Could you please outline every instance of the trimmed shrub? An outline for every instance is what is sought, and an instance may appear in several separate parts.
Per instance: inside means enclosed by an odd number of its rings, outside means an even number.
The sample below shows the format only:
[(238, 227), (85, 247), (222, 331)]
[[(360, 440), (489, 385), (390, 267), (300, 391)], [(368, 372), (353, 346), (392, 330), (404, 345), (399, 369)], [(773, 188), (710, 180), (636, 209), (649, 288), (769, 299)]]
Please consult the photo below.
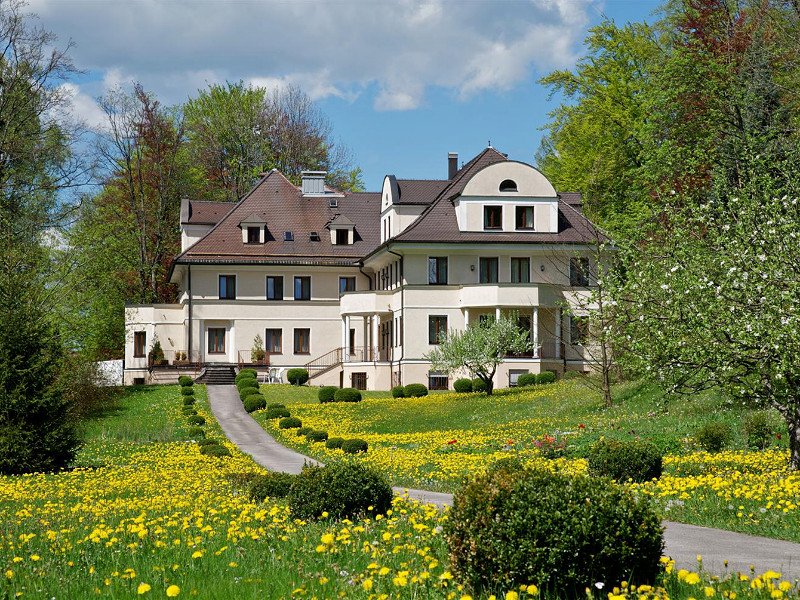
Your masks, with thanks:
[(331, 519), (350, 518), (368, 511), (372, 506), (372, 514), (384, 514), (391, 506), (393, 495), (391, 487), (385, 476), (380, 472), (359, 462), (343, 462), (331, 464), (325, 467), (305, 467), (292, 484), (289, 495), (289, 504), (293, 518), (306, 519), (320, 518), (325, 511)]
[(251, 413), (260, 410), (264, 409), (266, 406), (266, 401), (263, 395), (259, 394), (251, 394), (245, 398), (243, 404), (246, 412)]
[(265, 415), (267, 419), (277, 419), (286, 417), (290, 417), (291, 415), (289, 410), (285, 408), (274, 408), (266, 411)]
[(404, 396), (409, 398), (414, 397), (422, 397), (428, 395), (428, 390), (426, 386), (422, 384), (418, 383), (413, 383), (405, 386), (404, 389)]
[(769, 415), (766, 411), (759, 411), (748, 414), (744, 421), (744, 430), (747, 440), (748, 447), (753, 450), (763, 450), (769, 447), (775, 434), (774, 428), (770, 422)]
[(538, 384), (538, 375), (530, 373), (520, 374), (517, 380), (517, 385), (520, 387), (526, 387)]
[(307, 436), (312, 430), (313, 432), (313, 428), (306, 426), (302, 426), (297, 430), (296, 435), (299, 436)]
[(490, 465), (487, 470), (488, 473), (493, 474), (502, 471), (509, 473), (517, 473), (525, 469), (524, 463), (517, 458), (508, 457), (499, 459)]
[(344, 441), (344, 438), (338, 437), (330, 438), (326, 441), (326, 449), (340, 449)]
[(231, 452), (224, 446), (216, 444), (213, 444), (200, 447), (200, 452), (205, 455), (217, 457), (227, 457), (231, 456)]
[(237, 381), (240, 378), (250, 377), (257, 378), (257, 370), (250, 368), (243, 368), (237, 373), (236, 377)]
[(194, 425), (201, 426), (206, 424), (205, 418), (199, 415), (192, 415), (187, 418), (187, 420), (190, 425)]
[(318, 394), (318, 399), (320, 403), (326, 403), (333, 402), (335, 393), (338, 388), (334, 386), (324, 386), (319, 389)]
[(287, 371), (287, 380), (290, 384), (299, 386), (305, 384), (309, 378), (309, 374), (307, 370), (303, 368), (292, 368)]
[(192, 396), (194, 395), (194, 391), (193, 387), (182, 386), (181, 389), (181, 395), (185, 397)]
[(663, 465), (662, 454), (656, 446), (649, 442), (637, 440), (623, 442), (615, 440), (599, 440), (590, 450), (588, 457), (589, 474), (608, 477), (624, 483), (630, 479), (636, 482), (645, 482), (661, 476)]
[(487, 389), (485, 382), (479, 378), (475, 378), (472, 380), (473, 392), (479, 392), (484, 393)]
[(196, 400), (193, 396), (184, 396), (183, 399), (183, 405), (186, 406), (190, 406), (194, 405)]
[(303, 425), (300, 419), (296, 417), (283, 417), (279, 422), (279, 429), (288, 429), (299, 428)]
[(184, 375), (180, 375), (182, 376), (179, 376), (178, 381), (179, 385), (183, 387), (189, 387), (193, 386), (194, 382), (192, 378), (188, 376)]
[(289, 494), (291, 486), (297, 476), (288, 473), (276, 472), (272, 472), (261, 475), (256, 475), (250, 483), (248, 491), (250, 499), (254, 502), (262, 502), (269, 498), (285, 498)]
[(367, 452), (368, 448), (367, 442), (363, 440), (358, 438), (348, 439), (343, 442), (341, 446), (342, 450), (347, 454), (355, 454), (363, 452)]
[(205, 437), (205, 430), (201, 427), (196, 426), (189, 428), (187, 434), (190, 439), (201, 439)]
[(182, 410), (182, 413), (186, 416), (196, 415), (198, 413), (197, 412), (193, 407), (189, 406), (184, 406)]
[(356, 389), (352, 388), (343, 388), (335, 390), (334, 399), (337, 402), (360, 402), (362, 399), (362, 395), (360, 391)]
[(313, 430), (306, 435), (307, 439), (311, 442), (325, 442), (328, 438), (328, 433), (323, 430)]
[(512, 589), (536, 581), (542, 596), (578, 597), (595, 582), (632, 581), (636, 583), (652, 583), (660, 571), (659, 560), (664, 549), (661, 522), (646, 498), (636, 496), (628, 490), (603, 478), (557, 474), (542, 470), (500, 468), (477, 476), (455, 493), (453, 506), (444, 525), (454, 574), (477, 593), (494, 589)]
[(556, 377), (555, 372), (549, 371), (543, 371), (537, 375), (537, 384), (550, 384), (556, 382)]
[(461, 378), (454, 381), (453, 386), (454, 390), (459, 393), (469, 393), (473, 391), (473, 383), (471, 379), (465, 378)]
[(695, 438), (704, 450), (711, 453), (715, 453), (720, 451), (729, 444), (732, 438), (732, 434), (730, 426), (722, 422), (709, 422), (702, 426), (696, 433)]
[(248, 377), (243, 379), (236, 383), (236, 386), (240, 393), (244, 390), (248, 388), (252, 388), (259, 389), (260, 385), (256, 379)]
[(202, 446), (213, 445), (220, 445), (220, 444), (219, 440), (212, 438), (204, 438), (197, 441), (197, 444), (202, 447)]
[(285, 404), (279, 403), (268, 403), (266, 407), (267, 409), (286, 408)]
[(403, 386), (396, 386), (391, 388), (391, 394), (393, 398), (402, 398), (406, 395), (404, 395), (404, 390)]

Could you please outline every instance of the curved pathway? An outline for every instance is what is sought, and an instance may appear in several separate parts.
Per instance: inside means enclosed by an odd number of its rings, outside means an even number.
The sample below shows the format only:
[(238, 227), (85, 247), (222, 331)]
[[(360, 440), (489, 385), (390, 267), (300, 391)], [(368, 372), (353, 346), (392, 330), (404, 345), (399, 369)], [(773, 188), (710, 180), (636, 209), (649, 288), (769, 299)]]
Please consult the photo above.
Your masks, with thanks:
[[(664, 521), (665, 533), (665, 554), (673, 558), (678, 568), (697, 569), (697, 555), (702, 555), (704, 568), (708, 571), (719, 574), (729, 571), (749, 573), (752, 564), (758, 574), (771, 569), (782, 573), (785, 578), (800, 579), (800, 544), (716, 529)], [(279, 443), (260, 426), (244, 409), (234, 385), (208, 385), (207, 393), (211, 409), (226, 436), (244, 452), (248, 454), (260, 465), (270, 470), (297, 474), (305, 464), (320, 465), (318, 461), (290, 449)], [(393, 488), (397, 494), (407, 493), (410, 498), (442, 506), (452, 504), (452, 494), (404, 488)]]

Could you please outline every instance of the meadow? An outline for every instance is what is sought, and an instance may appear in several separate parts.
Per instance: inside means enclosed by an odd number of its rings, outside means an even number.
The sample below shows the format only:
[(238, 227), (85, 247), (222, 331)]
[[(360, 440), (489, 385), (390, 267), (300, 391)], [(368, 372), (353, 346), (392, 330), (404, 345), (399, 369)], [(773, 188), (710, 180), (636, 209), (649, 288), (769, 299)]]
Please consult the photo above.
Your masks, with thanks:
[[(389, 515), (367, 515), (354, 521), (308, 523), (293, 518), (284, 502), (252, 503), (244, 491), (243, 481), (262, 470), (229, 443), (232, 457), (216, 458), (201, 455), (196, 443), (189, 441), (177, 386), (130, 389), (116, 403), (86, 426), (87, 441), (74, 469), (62, 473), (0, 477), (0, 598), (176, 597), (221, 598), (440, 598), (466, 600), (472, 597), (453, 576), (441, 532), (448, 513), (398, 497)], [(619, 600), (626, 598), (750, 597), (767, 598), (798, 596), (795, 585), (771, 573), (712, 578), (701, 571), (676, 571), (666, 558), (658, 586), (637, 588), (624, 582), (605, 582), (605, 587), (590, 590), (597, 597)], [(532, 581), (517, 590), (494, 590), (494, 597), (508, 599), (558, 597), (557, 590), (540, 590)], [(210, 413), (203, 386), (196, 386), (198, 412), (207, 419), (207, 437), (224, 438)], [(376, 398), (361, 404), (362, 410), (387, 399)], [(429, 402), (447, 401), (444, 395), (428, 398)], [(493, 598), (489, 592), (475, 598)], [(276, 388), (271, 393), (290, 393)]]

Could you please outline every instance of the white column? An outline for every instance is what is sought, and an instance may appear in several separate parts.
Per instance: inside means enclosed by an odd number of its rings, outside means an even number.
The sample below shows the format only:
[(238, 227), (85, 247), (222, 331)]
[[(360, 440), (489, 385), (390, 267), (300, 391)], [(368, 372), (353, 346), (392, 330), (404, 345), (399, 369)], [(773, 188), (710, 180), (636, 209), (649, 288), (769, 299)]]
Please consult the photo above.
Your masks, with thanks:
[(496, 321), (499, 321), (501, 317), (501, 311), (500, 307), (496, 307), (495, 315), (496, 317)]
[(343, 331), (344, 342), (342, 347), (344, 356), (343, 357), (343, 362), (349, 362), (351, 353), (350, 340), (351, 319), (349, 315), (344, 317), (344, 333)]
[(539, 347), (538, 315), (538, 307), (534, 306), (532, 309), (531, 321), (532, 333), (533, 357), (536, 358), (539, 356), (538, 345)]
[(555, 358), (561, 358), (562, 319), (562, 312), (560, 307), (556, 309), (555, 318), (555, 345), (556, 343), (555, 352)]
[(465, 329), (468, 327), (469, 323), (469, 308), (465, 308), (464, 311), (464, 321)]
[(370, 345), (369, 336), (370, 329), (369, 324), (369, 317), (364, 315), (363, 320), (363, 334), (362, 353), (361, 360), (366, 362), (369, 349)]
[(346, 347), (348, 338), (347, 317), (343, 315), (342, 320), (341, 346), (343, 354), (342, 359), (344, 361), (348, 360), (347, 359), (347, 354)]
[(380, 315), (376, 314), (372, 317), (373, 321), (372, 334), (373, 360), (376, 361), (379, 359), (379, 343), (380, 339), (379, 334), (379, 316)]

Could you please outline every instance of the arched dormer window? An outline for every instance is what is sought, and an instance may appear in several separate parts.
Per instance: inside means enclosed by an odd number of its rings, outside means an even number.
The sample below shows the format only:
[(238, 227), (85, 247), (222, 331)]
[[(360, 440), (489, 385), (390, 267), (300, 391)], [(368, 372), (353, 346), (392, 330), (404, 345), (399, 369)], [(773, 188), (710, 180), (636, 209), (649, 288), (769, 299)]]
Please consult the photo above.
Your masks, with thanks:
[(499, 187), (499, 192), (518, 192), (518, 188), (516, 182), (509, 179), (507, 179), (502, 181)]

